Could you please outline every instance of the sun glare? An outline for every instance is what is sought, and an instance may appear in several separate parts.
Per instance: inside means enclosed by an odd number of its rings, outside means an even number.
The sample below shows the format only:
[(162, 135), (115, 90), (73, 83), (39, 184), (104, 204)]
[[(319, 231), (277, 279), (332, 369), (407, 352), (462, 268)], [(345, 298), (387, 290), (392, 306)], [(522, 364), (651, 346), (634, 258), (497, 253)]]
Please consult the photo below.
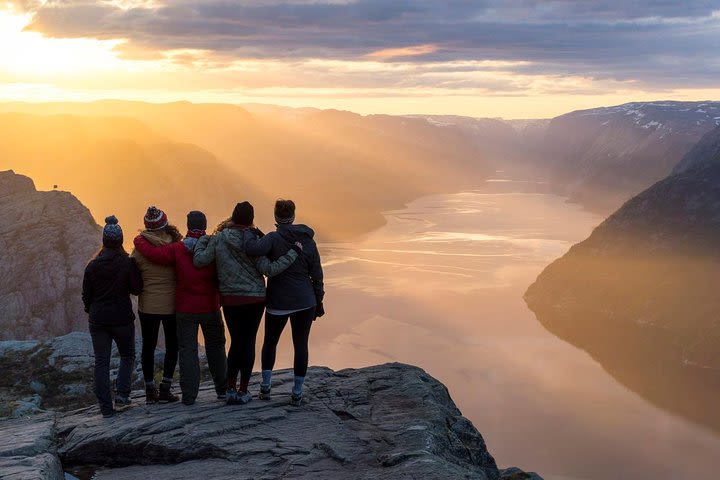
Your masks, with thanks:
[(6, 74), (56, 75), (86, 73), (110, 70), (118, 66), (120, 61), (113, 49), (123, 40), (102, 41), (87, 39), (58, 39), (46, 38), (41, 33), (22, 31), (31, 19), (29, 15), (20, 15), (0, 10), (0, 43), (3, 47), (0, 51), (0, 69)]

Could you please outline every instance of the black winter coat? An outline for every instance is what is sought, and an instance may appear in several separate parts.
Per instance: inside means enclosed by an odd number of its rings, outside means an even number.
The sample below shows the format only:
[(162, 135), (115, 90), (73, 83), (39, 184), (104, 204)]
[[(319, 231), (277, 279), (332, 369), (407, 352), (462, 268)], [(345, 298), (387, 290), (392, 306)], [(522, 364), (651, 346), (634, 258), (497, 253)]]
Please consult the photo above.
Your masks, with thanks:
[(306, 225), (289, 225), (279, 224), (276, 232), (272, 232), (254, 242), (247, 242), (244, 249), (248, 255), (257, 256), (265, 255), (273, 262), (285, 254), (294, 243), (299, 241), (303, 246), (303, 251), (295, 262), (280, 274), (269, 278), (267, 289), (267, 302), (268, 308), (282, 310), (304, 309), (313, 307), (324, 300), (324, 282), (320, 256), (314, 238), (314, 231)]
[(139, 295), (143, 289), (143, 280), (139, 269), (135, 261), (123, 252), (110, 249), (103, 249), (99, 255), (88, 264), (84, 275), (82, 297), (85, 307), (85, 311), (89, 313), (89, 323), (96, 325), (122, 325), (131, 323), (135, 320), (130, 295)]

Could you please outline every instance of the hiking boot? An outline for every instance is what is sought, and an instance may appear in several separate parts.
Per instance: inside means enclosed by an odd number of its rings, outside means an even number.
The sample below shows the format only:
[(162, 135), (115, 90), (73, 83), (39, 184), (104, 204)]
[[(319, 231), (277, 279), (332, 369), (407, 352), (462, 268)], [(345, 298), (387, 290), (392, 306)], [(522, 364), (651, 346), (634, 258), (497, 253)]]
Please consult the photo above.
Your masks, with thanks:
[(302, 404), (302, 400), (303, 398), (302, 393), (298, 394), (297, 394), (293, 392), (291, 395), (291, 405), (295, 406), (299, 406)]
[(102, 417), (105, 418), (110, 418), (114, 416), (116, 412), (114, 411), (116, 410), (109, 410), (111, 411), (102, 412)]
[(158, 390), (155, 386), (146, 386), (146, 404), (152, 404), (157, 403), (159, 399), (159, 395)]
[(177, 402), (180, 398), (172, 392), (172, 388), (170, 384), (162, 383), (159, 390), (158, 401), (162, 404)]
[(244, 405), (252, 400), (252, 395), (250, 395), (250, 392), (238, 392), (237, 395), (238, 402), (240, 405)]
[(115, 407), (115, 412), (121, 412), (130, 408), (131, 404), (131, 398), (127, 397), (117, 394), (114, 401)]
[(268, 386), (261, 385), (259, 395), (258, 393), (258, 398), (261, 400), (270, 400), (271, 398), (271, 388), (272, 387)]
[(252, 400), (252, 396), (247, 392), (238, 392), (234, 390), (228, 390), (226, 403), (229, 405), (242, 405), (246, 404)]

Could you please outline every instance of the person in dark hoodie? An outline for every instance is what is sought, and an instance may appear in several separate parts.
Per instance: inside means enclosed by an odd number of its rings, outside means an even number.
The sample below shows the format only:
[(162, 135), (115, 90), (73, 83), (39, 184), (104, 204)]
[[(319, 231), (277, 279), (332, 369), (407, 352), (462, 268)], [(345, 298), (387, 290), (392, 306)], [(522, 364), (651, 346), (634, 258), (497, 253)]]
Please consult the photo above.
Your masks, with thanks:
[[(231, 344), (228, 353), (228, 385), (226, 401), (230, 405), (248, 403), (252, 397), (247, 391), (255, 359), (255, 349), (257, 332), (265, 309), (266, 291), (264, 275), (271, 277), (281, 272), (293, 263), (298, 257), (300, 250), (298, 246), (289, 246), (272, 262), (265, 256), (248, 256), (244, 251), (244, 245), (257, 239), (258, 233), (253, 227), (254, 219), (254, 209), (248, 201), (237, 204), (230, 219), (219, 225), (216, 235), (199, 238), (195, 249), (194, 264), (200, 268), (215, 262), (217, 267), (220, 286), (221, 302), (231, 340)], [(240, 381), (238, 386), (238, 374)]]
[(182, 392), (182, 402), (187, 405), (192, 405), (196, 400), (199, 392), (200, 378), (200, 367), (198, 355), (198, 329), (202, 329), (209, 369), (214, 382), (217, 395), (221, 398), (226, 395), (226, 363), (224, 326), (220, 311), (220, 301), (215, 263), (199, 268), (193, 265), (193, 255), (198, 239), (206, 234), (207, 222), (206, 216), (201, 211), (190, 211), (187, 216), (187, 235), (183, 241), (158, 246), (140, 234), (134, 240), (135, 249), (145, 258), (156, 264), (175, 268), (176, 281), (175, 292), (175, 306), (179, 351), (180, 385)]
[(282, 273), (269, 279), (267, 290), (267, 304), (264, 340), (262, 350), (262, 380), (260, 398), (270, 399), (272, 371), (275, 362), (277, 345), (289, 318), (291, 324), (294, 353), (294, 385), (292, 389), (291, 402), (295, 405), (300, 405), (302, 401), (303, 387), (307, 371), (309, 354), (308, 349), (309, 336), (313, 321), (324, 314), (323, 300), (324, 296), (323, 273), (319, 252), (314, 239), (314, 231), (306, 225), (295, 225), (295, 203), (291, 200), (278, 199), (274, 211), (277, 230), (246, 244), (245, 251), (248, 255), (266, 255), (272, 260), (276, 259), (292, 245), (298, 242), (302, 245), (302, 252), (299, 259)]
[[(89, 313), (89, 326), (95, 358), (94, 377), (94, 388), (103, 417), (110, 417), (117, 411), (130, 407), (131, 377), (135, 359), (135, 318), (130, 295), (139, 295), (143, 289), (143, 280), (139, 269), (135, 261), (129, 257), (123, 247), (123, 233), (116, 216), (110, 216), (105, 219), (106, 224), (103, 230), (103, 247), (95, 258), (89, 262), (84, 274), (82, 295), (85, 311)], [(110, 383), (110, 360), (113, 340), (120, 355), (120, 364), (116, 384), (115, 409), (113, 405)]]

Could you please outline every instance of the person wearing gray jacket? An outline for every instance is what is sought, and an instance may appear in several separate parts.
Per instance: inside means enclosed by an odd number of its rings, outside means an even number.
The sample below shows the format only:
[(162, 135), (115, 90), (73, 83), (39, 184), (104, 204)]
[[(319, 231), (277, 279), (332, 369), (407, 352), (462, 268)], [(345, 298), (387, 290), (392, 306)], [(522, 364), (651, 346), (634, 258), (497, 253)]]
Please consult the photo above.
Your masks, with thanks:
[[(194, 250), (193, 264), (197, 267), (204, 267), (215, 262), (219, 282), (220, 300), (231, 341), (227, 359), (227, 376), (228, 383), (226, 399), (227, 404), (246, 404), (252, 397), (247, 390), (255, 359), (255, 349), (257, 332), (265, 309), (266, 295), (265, 276), (272, 277), (284, 271), (298, 258), (299, 247), (295, 246), (288, 247), (275, 261), (271, 261), (265, 256), (251, 256), (244, 251), (245, 245), (258, 239), (258, 230), (253, 227), (254, 217), (254, 209), (248, 201), (237, 204), (230, 219), (222, 223), (213, 236), (203, 236), (198, 240)], [(238, 373), (241, 377), (238, 385)]]

